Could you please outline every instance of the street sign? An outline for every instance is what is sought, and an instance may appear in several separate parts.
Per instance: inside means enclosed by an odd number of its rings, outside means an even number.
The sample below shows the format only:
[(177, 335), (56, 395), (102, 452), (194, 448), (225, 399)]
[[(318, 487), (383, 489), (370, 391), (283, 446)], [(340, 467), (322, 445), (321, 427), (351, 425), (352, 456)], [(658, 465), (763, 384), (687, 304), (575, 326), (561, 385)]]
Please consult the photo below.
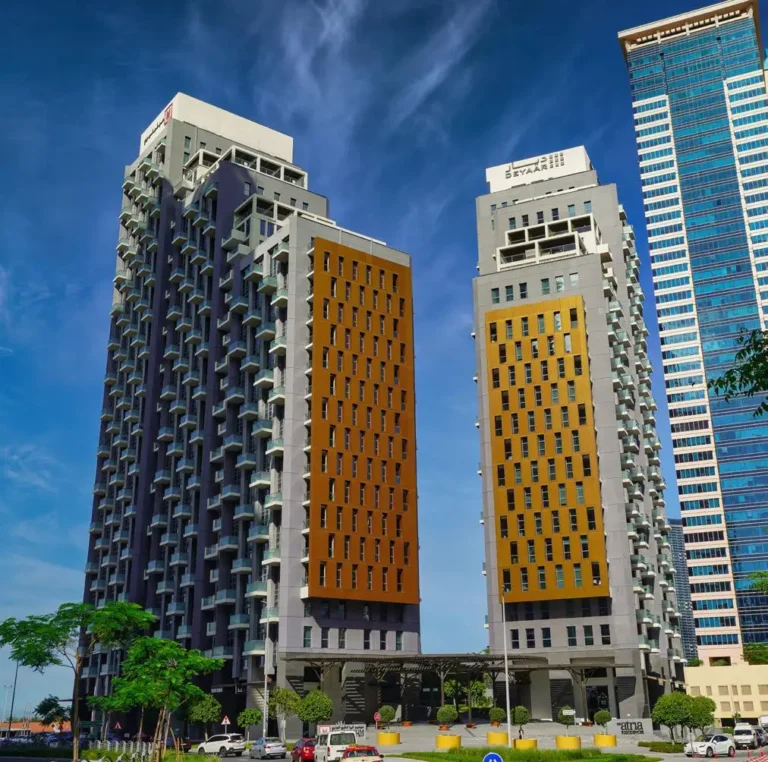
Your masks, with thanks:
[(122, 728), (121, 724), (119, 721), (115, 723), (114, 729), (117, 730), (121, 730)]
[(576, 712), (575, 710), (571, 709), (563, 709), (562, 712), (563, 716), (575, 716)]
[(483, 762), (503, 762), (502, 757), (498, 753), (494, 752), (488, 752), (483, 758)]
[(221, 724), (225, 726), (229, 726), (231, 723), (228, 717), (228, 716), (225, 715), (222, 720), (221, 723)]
[(380, 711), (379, 713), (378, 711), (374, 713), (374, 717), (373, 717), (375, 722), (379, 722), (381, 719)]

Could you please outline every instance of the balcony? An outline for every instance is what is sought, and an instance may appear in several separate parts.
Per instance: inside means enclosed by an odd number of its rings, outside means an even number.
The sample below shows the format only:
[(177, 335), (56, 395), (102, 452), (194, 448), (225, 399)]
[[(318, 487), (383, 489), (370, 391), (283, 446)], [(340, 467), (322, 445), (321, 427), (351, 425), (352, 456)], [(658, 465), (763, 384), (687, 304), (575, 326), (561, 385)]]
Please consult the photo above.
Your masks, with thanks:
[(239, 542), (237, 536), (225, 536), (220, 539), (217, 545), (219, 552), (226, 551), (233, 552), (237, 552), (239, 547)]
[(246, 327), (258, 327), (262, 320), (261, 314), (259, 310), (250, 310), (245, 313), (242, 323)]
[(256, 472), (252, 474), (249, 486), (252, 488), (269, 488), (271, 484), (271, 476), (269, 471), (263, 471), (261, 472)]
[(209, 610), (215, 607), (215, 596), (209, 596), (205, 597), (201, 600), (201, 610)]
[(252, 452), (246, 452), (238, 456), (236, 463), (236, 468), (247, 471), (254, 470), (257, 466), (257, 455)]
[(167, 614), (172, 616), (183, 615), (187, 612), (185, 612), (186, 604), (183, 602), (179, 601), (177, 602), (172, 602), (167, 606), (166, 611)]
[(284, 386), (277, 386), (272, 389), (269, 394), (268, 398), (268, 402), (275, 404), (284, 404), (286, 395)]
[(246, 267), (243, 273), (244, 280), (248, 282), (258, 283), (263, 277), (263, 265), (254, 263)]
[(214, 597), (216, 605), (230, 605), (235, 603), (236, 597), (236, 591), (233, 589), (227, 589), (216, 592)]
[(272, 437), (273, 427), (272, 419), (257, 420), (253, 425), (252, 435), (255, 437), (264, 438), (268, 438)]
[(262, 564), (265, 566), (275, 565), (279, 565), (281, 561), (279, 548), (274, 550), (266, 550), (263, 555)]
[(162, 574), (164, 571), (164, 562), (160, 560), (153, 560), (148, 563), (146, 569), (149, 574)]
[(281, 437), (276, 439), (271, 439), (267, 446), (266, 453), (268, 455), (282, 455), (284, 451), (284, 441)]
[(252, 520), (254, 517), (254, 507), (250, 504), (241, 504), (236, 507), (234, 511), (233, 518), (236, 521), (245, 519), (246, 520)]
[(267, 322), (261, 324), (256, 331), (255, 338), (264, 341), (271, 341), (275, 336), (275, 322)]
[(232, 573), (235, 574), (251, 573), (253, 570), (253, 565), (252, 558), (239, 558), (234, 560), (232, 567)]
[(194, 574), (184, 574), (181, 579), (181, 587), (191, 587), (197, 584), (197, 581)]
[(244, 645), (243, 652), (243, 656), (262, 656), (266, 654), (265, 641), (263, 640), (248, 640)]
[(253, 385), (258, 388), (271, 388), (274, 384), (274, 371), (271, 369), (264, 369), (254, 379)]
[(276, 607), (266, 607), (266, 606), (262, 608), (259, 619), (260, 623), (277, 623), (279, 620), (279, 609)]
[(170, 561), (170, 566), (186, 566), (189, 561), (189, 555), (185, 552), (180, 553), (176, 553), (172, 554)]
[(250, 618), (248, 614), (235, 614), (230, 616), (229, 621), (228, 629), (248, 629), (250, 624)]
[(183, 535), (185, 539), (192, 537), (197, 536), (199, 532), (199, 524), (190, 523), (185, 527)]
[(171, 501), (181, 500), (182, 494), (181, 487), (177, 486), (171, 486), (165, 490), (163, 495), (163, 499)]
[(235, 500), (239, 502), (241, 497), (241, 492), (239, 484), (230, 484), (223, 486), (221, 492), (221, 498), (225, 501), (231, 501)]
[(268, 494), (265, 501), (265, 507), (273, 509), (282, 508), (283, 504), (283, 498), (282, 493), (278, 492)]
[(271, 302), (272, 307), (286, 307), (288, 303), (288, 297), (289, 297), (287, 289), (278, 289), (272, 297)]
[(269, 524), (256, 524), (251, 527), (248, 534), (248, 541), (265, 542), (269, 542)]
[(152, 515), (151, 521), (149, 527), (151, 529), (158, 529), (167, 527), (167, 517), (165, 513), (157, 513)]
[(217, 646), (204, 652), (208, 658), (218, 658), (228, 660), (232, 659), (234, 654), (234, 646)]

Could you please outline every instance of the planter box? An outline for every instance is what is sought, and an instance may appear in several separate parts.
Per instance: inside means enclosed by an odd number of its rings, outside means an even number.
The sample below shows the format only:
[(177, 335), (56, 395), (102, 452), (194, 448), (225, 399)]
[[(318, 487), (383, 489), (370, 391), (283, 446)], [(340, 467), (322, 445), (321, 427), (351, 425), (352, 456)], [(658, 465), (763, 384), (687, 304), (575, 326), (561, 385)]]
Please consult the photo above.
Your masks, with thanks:
[(556, 736), (555, 740), (556, 742), (556, 748), (560, 750), (576, 750), (581, 749), (581, 738), (578, 736)]
[(461, 747), (461, 737), (458, 735), (451, 735), (447, 734), (445, 735), (438, 735), (435, 740), (435, 745), (436, 749), (441, 750), (457, 749)]
[(400, 733), (396, 732), (391, 732), (379, 731), (377, 737), (377, 746), (392, 746), (400, 744)]
[(616, 747), (617, 743), (616, 735), (610, 734), (596, 734), (593, 736), (594, 746), (601, 748)]
[(538, 749), (538, 743), (537, 739), (523, 738), (525, 739), (518, 739), (514, 741), (514, 748), (521, 751), (526, 750), (534, 750)]
[(491, 731), (486, 734), (486, 741), (488, 746), (508, 746), (508, 735), (506, 732), (496, 731), (497, 732)]

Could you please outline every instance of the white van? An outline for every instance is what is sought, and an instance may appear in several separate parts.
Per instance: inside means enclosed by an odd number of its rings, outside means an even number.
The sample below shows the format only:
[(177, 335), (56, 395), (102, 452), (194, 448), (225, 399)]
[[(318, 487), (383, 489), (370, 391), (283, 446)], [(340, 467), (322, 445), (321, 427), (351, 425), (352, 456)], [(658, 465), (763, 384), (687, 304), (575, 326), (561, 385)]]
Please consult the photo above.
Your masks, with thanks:
[(353, 729), (331, 727), (330, 729), (326, 728), (318, 728), (318, 734), (316, 738), (314, 751), (315, 755), (315, 762), (338, 762), (342, 757), (347, 748), (358, 743), (357, 736)]
[(733, 737), (734, 743), (737, 749), (742, 748), (749, 749), (747, 748), (755, 749), (759, 748), (760, 742), (754, 727), (746, 723), (737, 723), (734, 728)]

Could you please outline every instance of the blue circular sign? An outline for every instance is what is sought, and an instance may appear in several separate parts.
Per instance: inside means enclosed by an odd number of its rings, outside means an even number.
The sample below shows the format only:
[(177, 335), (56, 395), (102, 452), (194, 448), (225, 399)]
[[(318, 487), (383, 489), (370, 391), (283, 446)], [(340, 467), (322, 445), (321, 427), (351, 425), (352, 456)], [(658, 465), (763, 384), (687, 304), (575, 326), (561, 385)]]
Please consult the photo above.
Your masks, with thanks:
[(498, 753), (494, 752), (489, 752), (483, 757), (483, 762), (503, 762), (502, 757)]

